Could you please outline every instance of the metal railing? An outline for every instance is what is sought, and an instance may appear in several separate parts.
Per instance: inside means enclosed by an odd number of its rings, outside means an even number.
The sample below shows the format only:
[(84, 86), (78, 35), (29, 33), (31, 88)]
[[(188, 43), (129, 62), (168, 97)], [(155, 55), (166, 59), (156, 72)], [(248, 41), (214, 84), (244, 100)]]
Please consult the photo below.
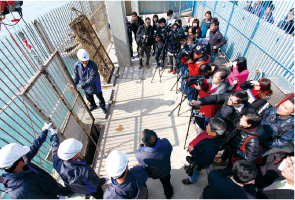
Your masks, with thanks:
[(168, 11), (168, 10), (172, 10), (175, 12), (183, 12), (192, 11), (193, 5), (193, 1), (138, 1), (139, 13), (140, 14), (149, 14), (164, 13)]
[(202, 20), (206, 11), (211, 11), (214, 18), (217, 17), (220, 23), (219, 27), (221, 32), (227, 40), (227, 44), (221, 48), (230, 61), (238, 57), (242, 56), (246, 57), (250, 73), (250, 77), (254, 77), (255, 71), (258, 70), (263, 71), (267, 77), (268, 76), (279, 74), (283, 75), (288, 81), (293, 82), (294, 78), (294, 25), (286, 25), (290, 19), (289, 12), (294, 6), (294, 1), (282, 1), (264, 2), (252, 1), (251, 5), (249, 1), (196, 1), (194, 8), (195, 17)]
[[(78, 60), (76, 56), (76, 52), (79, 47), (74, 34), (69, 26), (70, 22), (80, 15), (81, 13), (87, 15), (93, 21), (93, 25), (97, 34), (105, 49), (108, 53), (111, 45), (111, 35), (108, 25), (108, 18), (104, 2), (92, 1), (88, 2), (84, 1), (72, 1), (59, 8), (52, 11), (40, 17), (33, 22), (28, 22), (26, 26), (17, 30), (8, 37), (0, 41), (0, 141), (0, 148), (10, 143), (19, 143), (23, 145), (29, 146), (40, 131), (45, 120), (50, 118), (66, 137), (77, 137), (81, 136), (80, 140), (85, 140), (85, 133), (89, 134), (94, 120), (91, 114), (87, 112), (86, 105), (81, 96), (77, 95), (77, 91), (70, 91), (67, 86), (71, 83), (70, 75), (72, 75), (74, 65)], [(51, 144), (50, 145), (49, 136), (37, 155), (32, 162), (40, 166), (50, 174), (53, 168), (52, 163), (48, 161), (46, 157), (49, 153)], [(51, 59), (46, 69), (42, 71), (39, 78), (35, 80), (36, 74), (40, 73), (40, 66), (44, 65)], [(19, 31), (22, 32), (27, 40), (27, 44), (23, 42)], [(6, 194), (1, 193), (0, 197), (7, 198)], [(76, 12), (72, 11), (72, 7), (81, 12)], [(29, 86), (32, 80), (34, 80), (34, 85)], [(0, 183), (0, 190), (4, 186)], [(87, 145), (84, 144), (84, 152)], [(31, 49), (26, 45), (31, 45)], [(1, 29), (5, 28), (2, 24)]]

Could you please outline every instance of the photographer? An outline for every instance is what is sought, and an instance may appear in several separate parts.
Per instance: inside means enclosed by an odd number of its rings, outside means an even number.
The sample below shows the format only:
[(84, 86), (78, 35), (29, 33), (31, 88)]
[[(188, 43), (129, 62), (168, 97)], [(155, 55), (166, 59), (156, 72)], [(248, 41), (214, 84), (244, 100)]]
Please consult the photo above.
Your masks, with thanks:
[(250, 111), (255, 112), (255, 110), (252, 105), (248, 102), (248, 95), (246, 91), (242, 90), (241, 91), (237, 91), (232, 94), (226, 93), (227, 94), (218, 95), (214, 95), (206, 96), (197, 101), (193, 100), (190, 104), (193, 106), (204, 105), (219, 104), (223, 104), (221, 108), (217, 112), (214, 116), (214, 117), (218, 117), (222, 118), (225, 122), (227, 126), (230, 131), (234, 129), (235, 127), (236, 121), (237, 121), (241, 118), (243, 114)]
[(246, 112), (239, 121), (236, 125), (236, 129), (230, 132), (226, 140), (225, 146), (226, 147), (221, 157), (215, 160), (216, 163), (221, 164), (229, 158), (228, 167), (231, 167), (234, 162), (241, 159), (245, 159), (252, 162), (256, 164), (262, 164), (262, 157), (261, 152), (259, 149), (259, 138), (261, 138), (264, 133), (264, 129), (261, 125), (262, 118), (258, 114), (254, 112)]
[[(138, 16), (136, 12), (133, 12), (132, 15), (131, 26), (132, 24), (132, 30), (134, 34), (135, 38), (135, 41), (137, 41), (137, 31), (139, 27), (140, 26), (144, 24), (144, 22), (141, 17)], [(139, 52), (138, 50), (139, 46), (137, 46), (137, 53), (138, 53), (137, 57), (139, 56)]]
[(152, 38), (152, 29), (151, 22), (150, 18), (147, 17), (145, 20), (145, 24), (142, 25), (138, 28), (137, 33), (137, 43), (139, 47), (139, 53), (140, 57), (138, 70), (142, 68), (142, 61), (144, 54), (145, 53), (147, 57), (146, 63), (146, 67), (148, 70), (149, 66), (149, 61), (151, 52)]
[(210, 79), (214, 78), (213, 77), (213, 74), (219, 69), (218, 65), (217, 65), (213, 63), (209, 64), (205, 64), (201, 65), (199, 69), (199, 73), (205, 76), (205, 78)]
[(167, 22), (167, 26), (174, 24), (176, 20), (176, 17), (172, 10), (168, 10), (167, 12), (167, 16), (166, 20)]
[(199, 20), (198, 19), (194, 19), (192, 23), (192, 26), (196, 28), (196, 37), (197, 39), (201, 37), (201, 29), (199, 25)]
[[(212, 79), (206, 79), (204, 83), (202, 85), (202, 90), (200, 85), (195, 85), (195, 89), (199, 90), (199, 94), (200, 98), (211, 95), (224, 94), (225, 94), (229, 85), (226, 80), (228, 74), (226, 69), (220, 69), (214, 74)], [(206, 122), (209, 121), (208, 119), (212, 118), (219, 109), (221, 108), (222, 104), (215, 104), (211, 105), (202, 105), (200, 109), (200, 113), (199, 118), (197, 115), (196, 118), (196, 122), (200, 128), (204, 130), (206, 126)]]
[(190, 165), (189, 167), (185, 167), (186, 171), (190, 177), (182, 180), (182, 183), (186, 185), (192, 184), (197, 182), (200, 172), (203, 169), (210, 166), (213, 162), (214, 158), (218, 151), (221, 143), (221, 135), (223, 135), (226, 130), (226, 126), (223, 120), (219, 118), (211, 118), (210, 123), (206, 126), (206, 130), (201, 133), (189, 144), (188, 149), (189, 153), (194, 157), (189, 157)]
[[(188, 61), (189, 75), (192, 76), (196, 76), (200, 75), (199, 72), (199, 67), (203, 64), (207, 64), (210, 60), (210, 56), (207, 54), (206, 53), (205, 48), (201, 45), (197, 45), (193, 50), (192, 55), (191, 57), (191, 53), (188, 57)], [(193, 99), (195, 92), (190, 92), (195, 89), (193, 84), (191, 87), (187, 87), (186, 94), (192, 93), (188, 96), (188, 100), (191, 102)], [(190, 78), (187, 80), (190, 81)]]
[(179, 26), (175, 23), (174, 23), (171, 28), (171, 31), (167, 34), (169, 35), (168, 44), (168, 51), (167, 56), (168, 54), (168, 60), (170, 67), (169, 71), (167, 72), (169, 73), (173, 72), (174, 75), (176, 72), (176, 63), (175, 54), (179, 51), (180, 47), (180, 39), (177, 31), (178, 27)]
[[(162, 18), (158, 20), (159, 25), (157, 29), (157, 32), (155, 36), (155, 58), (157, 66), (158, 67), (160, 67), (160, 70), (163, 70), (165, 58), (165, 47), (164, 49), (165, 43), (166, 38), (167, 40), (166, 29), (167, 29), (165, 25), (166, 21), (164, 18)], [(159, 60), (159, 59), (161, 55), (161, 60)]]
[(129, 46), (131, 58), (134, 59), (133, 55), (132, 40), (132, 33), (133, 29), (130, 22), (129, 22), (127, 18), (126, 19), (126, 23), (127, 27), (126, 25), (128, 36)]

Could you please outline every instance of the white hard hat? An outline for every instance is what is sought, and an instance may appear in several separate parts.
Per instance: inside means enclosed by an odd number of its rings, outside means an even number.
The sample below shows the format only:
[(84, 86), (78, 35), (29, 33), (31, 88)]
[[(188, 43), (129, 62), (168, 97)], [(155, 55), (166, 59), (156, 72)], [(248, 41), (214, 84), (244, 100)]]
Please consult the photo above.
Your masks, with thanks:
[(128, 162), (128, 155), (121, 152), (117, 150), (116, 150), (112, 152), (108, 155), (106, 162), (106, 170), (109, 176), (114, 177), (121, 176), (126, 169)]
[(64, 140), (60, 145), (58, 149), (58, 153), (57, 153), (59, 158), (63, 160), (68, 160), (72, 158), (79, 152), (80, 152), (83, 146), (83, 144), (79, 141), (74, 138), (71, 138)]
[(77, 53), (77, 56), (80, 61), (88, 61), (89, 60), (89, 56), (88, 52), (84, 49), (79, 49)]
[(15, 143), (10, 143), (12, 144), (9, 144), (0, 149), (0, 168), (5, 169), (9, 169), (14, 163), (15, 162), (30, 151), (30, 148), (26, 146), (23, 146), (19, 144)]

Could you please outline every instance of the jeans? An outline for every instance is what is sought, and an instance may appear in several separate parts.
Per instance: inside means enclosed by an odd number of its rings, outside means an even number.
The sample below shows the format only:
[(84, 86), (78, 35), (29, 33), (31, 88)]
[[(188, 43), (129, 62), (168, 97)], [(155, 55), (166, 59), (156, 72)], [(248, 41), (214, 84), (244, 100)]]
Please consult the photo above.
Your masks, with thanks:
[[(155, 59), (158, 67), (160, 64), (160, 67), (164, 67), (164, 62), (165, 58), (164, 54), (165, 56), (165, 49), (163, 52), (163, 48), (160, 49), (156, 48), (155, 53)], [(160, 62), (161, 60), (161, 64)]]
[(188, 86), (185, 91), (185, 92), (188, 96), (187, 100), (188, 99), (190, 101), (192, 101), (194, 99), (195, 93), (196, 90), (190, 86)]
[(199, 127), (203, 130), (206, 130), (206, 126), (207, 126), (210, 120), (210, 118), (202, 117), (195, 117), (195, 121)]
[(171, 183), (170, 184), (171, 175), (169, 174), (168, 176), (161, 178), (160, 179), (160, 180), (162, 184), (164, 189), (164, 193), (167, 199), (171, 199), (171, 198), (173, 195), (173, 189)]
[(184, 90), (185, 90), (185, 86), (186, 82), (187, 79), (183, 79), (188, 75), (188, 68), (184, 65), (182, 65), (180, 69), (182, 75), (181, 76), (181, 89)]
[(174, 70), (175, 72), (176, 70), (176, 63), (175, 54), (173, 53), (168, 52), (168, 62), (170, 66), (170, 68)]
[(200, 171), (198, 171), (195, 167), (193, 173), (193, 174), (190, 178), (189, 176), (189, 180), (193, 183), (196, 183), (199, 177)]
[(214, 63), (216, 56), (217, 55), (211, 55), (210, 58), (210, 60), (208, 64)]
[[(105, 107), (105, 100), (104, 100), (102, 92), (98, 93), (96, 93), (96, 95), (99, 100), (99, 104), (101, 107)], [(85, 94), (87, 99), (90, 103), (91, 106), (95, 106), (96, 104), (92, 93), (91, 95), (86, 93)]]
[(140, 57), (139, 64), (142, 65), (142, 61), (144, 54), (145, 53), (147, 57), (146, 64), (147, 65), (149, 65), (150, 56), (151, 52), (151, 47), (150, 45), (148, 46), (140, 46), (139, 49), (139, 53)]

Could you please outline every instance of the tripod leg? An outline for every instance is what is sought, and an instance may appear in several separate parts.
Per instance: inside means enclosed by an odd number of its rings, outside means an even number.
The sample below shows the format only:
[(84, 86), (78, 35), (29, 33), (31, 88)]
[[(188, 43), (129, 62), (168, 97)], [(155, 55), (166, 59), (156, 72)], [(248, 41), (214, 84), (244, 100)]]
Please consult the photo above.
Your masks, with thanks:
[(188, 126), (187, 131), (186, 137), (184, 145), (184, 149), (186, 149), (186, 144), (189, 132), (191, 121), (192, 117), (192, 113), (191, 113)]
[[(183, 92), (181, 100), (182, 99), (182, 101), (180, 102), (182, 102), (187, 98), (186, 96), (183, 100), (184, 94)], [(178, 111), (178, 115), (177, 115), (178, 117), (180, 112), (181, 106), (181, 104), (180, 105)]]
[(157, 70), (161, 71), (157, 68), (159, 67), (156, 67), (155, 72), (154, 71), (153, 76), (151, 82), (152, 84), (152, 82), (157, 71)]

